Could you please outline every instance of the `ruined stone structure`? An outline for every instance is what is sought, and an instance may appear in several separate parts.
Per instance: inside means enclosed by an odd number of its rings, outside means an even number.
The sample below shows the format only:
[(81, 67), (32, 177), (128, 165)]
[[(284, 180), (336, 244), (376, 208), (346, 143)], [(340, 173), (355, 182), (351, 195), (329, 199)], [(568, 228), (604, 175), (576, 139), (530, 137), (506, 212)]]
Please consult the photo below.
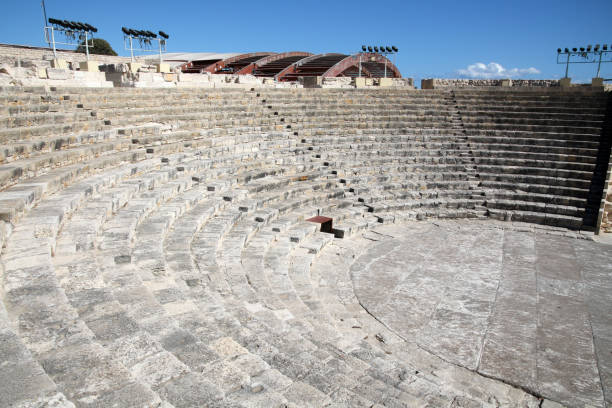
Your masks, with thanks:
[[(0, 89), (0, 407), (559, 407), (608, 407), (612, 402), (612, 248), (594, 241), (598, 222), (610, 223), (602, 208), (610, 155), (610, 95), (598, 89), (537, 88), (416, 90), (410, 89), (198, 89), (73, 88), (6, 86)], [(320, 232), (314, 216), (333, 218), (332, 234)]]

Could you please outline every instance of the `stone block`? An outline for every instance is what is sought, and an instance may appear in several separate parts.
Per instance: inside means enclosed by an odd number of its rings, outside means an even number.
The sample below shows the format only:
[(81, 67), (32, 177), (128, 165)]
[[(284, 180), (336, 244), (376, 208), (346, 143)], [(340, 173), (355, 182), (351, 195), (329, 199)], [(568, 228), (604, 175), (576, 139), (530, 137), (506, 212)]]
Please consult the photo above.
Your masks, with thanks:
[(596, 78), (592, 78), (592, 81), (591, 86), (594, 87), (603, 88), (604, 86), (604, 79), (600, 77), (594, 77)]
[(323, 78), (320, 76), (312, 76), (310, 77), (304, 77), (303, 80), (303, 84), (304, 88), (320, 88), (323, 82)]
[(421, 89), (434, 89), (434, 79), (422, 79), (421, 82)]
[(79, 67), (81, 71), (94, 72), (99, 72), (99, 63), (96, 61), (91, 60), (89, 61), (84, 61), (79, 63)]
[(501, 79), (500, 82), (500, 86), (503, 87), (512, 87), (512, 80), (510, 79)]
[(368, 86), (373, 86), (374, 84), (374, 79), (372, 78), (365, 78), (365, 85)]
[(37, 77), (40, 79), (48, 79), (47, 72), (48, 71), (44, 68), (37, 68)]
[(393, 79), (391, 78), (380, 78), (379, 85), (381, 87), (389, 87), (393, 86)]
[(156, 64), (157, 72), (160, 73), (169, 73), (171, 72), (169, 64), (166, 64), (162, 63), (160, 64)]
[(53, 59), (51, 62), (51, 67), (57, 69), (68, 69), (68, 64), (66, 60), (60, 59)]
[(571, 85), (571, 78), (567, 77), (565, 78), (563, 78), (559, 81), (560, 87), (565, 88), (570, 87)]
[(175, 73), (164, 73), (162, 74), (165, 82), (172, 82), (176, 81), (177, 77), (177, 74)]
[(128, 64), (128, 68), (129, 72), (133, 73), (137, 73), (138, 71), (142, 66), (142, 64), (141, 63), (131, 62), (129, 63)]
[(359, 78), (355, 78), (355, 87), (358, 88), (364, 88), (366, 83), (366, 78), (362, 77), (357, 77)]
[(47, 67), (46, 72), (48, 79), (55, 80), (67, 80), (71, 78), (71, 71), (67, 69), (48, 68)]

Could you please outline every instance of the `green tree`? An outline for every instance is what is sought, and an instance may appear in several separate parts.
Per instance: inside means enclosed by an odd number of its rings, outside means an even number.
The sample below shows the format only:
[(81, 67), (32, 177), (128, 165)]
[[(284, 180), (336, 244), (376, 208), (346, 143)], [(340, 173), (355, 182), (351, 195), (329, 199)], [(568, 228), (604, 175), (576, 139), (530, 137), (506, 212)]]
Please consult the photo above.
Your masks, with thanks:
[[(118, 54), (114, 51), (110, 45), (106, 40), (99, 38), (94, 38), (93, 41), (94, 47), (89, 49), (90, 54), (105, 55), (117, 56)], [(76, 52), (86, 53), (85, 43), (83, 42), (77, 47)]]

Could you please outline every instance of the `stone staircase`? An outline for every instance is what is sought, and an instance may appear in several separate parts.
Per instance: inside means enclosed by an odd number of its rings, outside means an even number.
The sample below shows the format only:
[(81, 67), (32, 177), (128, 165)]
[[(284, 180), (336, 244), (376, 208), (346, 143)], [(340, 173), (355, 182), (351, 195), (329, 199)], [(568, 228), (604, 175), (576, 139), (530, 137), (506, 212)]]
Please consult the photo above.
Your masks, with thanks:
[[(601, 94), (577, 94), (578, 102), (562, 95), (471, 93), (466, 91), (344, 90), (181, 90), (1, 88), (0, 93), (0, 243), (2, 247), (0, 270), (0, 396), (0, 406), (319, 407), (389, 407), (538, 406), (542, 400), (508, 385), (445, 362), (399, 338), (357, 304), (348, 268), (361, 247), (342, 246), (342, 240), (368, 231), (381, 223), (428, 218), (504, 218), (580, 229), (598, 150), (597, 128), (601, 131), (605, 106)], [(307, 218), (319, 215), (334, 218), (334, 234), (321, 233)], [(325, 264), (317, 257), (333, 243), (342, 255)], [(555, 115), (573, 116), (561, 127)], [(506, 105), (500, 112), (486, 108)]]

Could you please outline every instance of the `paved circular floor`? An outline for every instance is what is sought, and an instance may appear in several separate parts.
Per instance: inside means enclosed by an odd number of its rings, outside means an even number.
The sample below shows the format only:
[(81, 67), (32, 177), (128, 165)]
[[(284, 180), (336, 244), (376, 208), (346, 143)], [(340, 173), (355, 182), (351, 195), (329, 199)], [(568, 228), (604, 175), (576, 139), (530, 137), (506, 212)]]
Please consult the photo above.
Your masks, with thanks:
[(350, 269), (355, 293), (361, 305), (378, 320), (404, 339), (449, 362), (520, 387), (533, 393), (570, 406), (591, 406), (604, 407), (612, 401), (612, 246), (591, 241), (552, 234), (535, 227), (522, 231), (491, 222), (456, 221), (399, 223), (383, 226), (355, 240), (371, 240), (356, 257)]

